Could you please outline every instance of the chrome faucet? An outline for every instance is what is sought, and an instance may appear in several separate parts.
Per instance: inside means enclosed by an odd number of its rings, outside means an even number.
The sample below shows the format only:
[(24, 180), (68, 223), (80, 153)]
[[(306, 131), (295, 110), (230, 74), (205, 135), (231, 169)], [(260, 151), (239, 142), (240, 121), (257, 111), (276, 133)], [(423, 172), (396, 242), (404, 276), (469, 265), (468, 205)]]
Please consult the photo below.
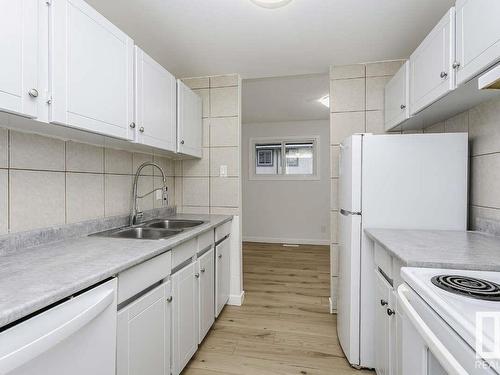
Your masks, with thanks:
[[(133, 185), (133, 206), (132, 211), (130, 217), (130, 225), (134, 225), (138, 223), (142, 219), (143, 215), (143, 211), (138, 211), (137, 204), (138, 200), (150, 195), (157, 191), (162, 191), (162, 197), (168, 206), (168, 194), (167, 196), (168, 189), (166, 183), (166, 179), (165, 174), (162, 168), (158, 164), (151, 162), (146, 162), (139, 166), (135, 175)], [(156, 167), (161, 173), (162, 178), (163, 182), (163, 187), (154, 189), (153, 190), (138, 197), (138, 181), (141, 172), (143, 168), (148, 166)]]

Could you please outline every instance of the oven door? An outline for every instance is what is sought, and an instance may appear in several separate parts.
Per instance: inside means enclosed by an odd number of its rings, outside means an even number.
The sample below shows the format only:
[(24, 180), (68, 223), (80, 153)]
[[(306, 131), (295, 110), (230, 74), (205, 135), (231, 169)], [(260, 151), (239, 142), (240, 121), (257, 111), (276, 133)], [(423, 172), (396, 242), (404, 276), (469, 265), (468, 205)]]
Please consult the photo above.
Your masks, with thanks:
[(398, 287), (398, 311), (402, 317), (401, 341), (402, 343), (401, 354), (402, 374), (407, 375), (497, 375), (497, 372), (485, 365), (484, 361), (476, 358), (475, 351), (415, 292), (407, 284), (403, 284)]

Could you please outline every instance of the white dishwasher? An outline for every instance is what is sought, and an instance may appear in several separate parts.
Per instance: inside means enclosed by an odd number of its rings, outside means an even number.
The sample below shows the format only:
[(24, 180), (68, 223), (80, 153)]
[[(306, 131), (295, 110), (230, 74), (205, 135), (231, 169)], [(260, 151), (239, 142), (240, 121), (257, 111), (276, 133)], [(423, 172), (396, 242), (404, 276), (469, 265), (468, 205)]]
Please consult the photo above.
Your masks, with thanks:
[(0, 374), (21, 375), (115, 375), (116, 329), (116, 315), (117, 307), (116, 296), (117, 284), (116, 279), (112, 279), (29, 318), (0, 332)]

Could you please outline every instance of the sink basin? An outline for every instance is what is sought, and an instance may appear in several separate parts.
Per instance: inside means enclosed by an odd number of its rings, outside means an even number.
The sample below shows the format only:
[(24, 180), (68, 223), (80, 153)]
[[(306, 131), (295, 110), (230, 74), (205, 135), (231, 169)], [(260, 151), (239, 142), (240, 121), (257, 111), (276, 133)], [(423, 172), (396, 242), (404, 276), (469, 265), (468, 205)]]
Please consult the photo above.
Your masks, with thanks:
[(149, 228), (154, 228), (169, 229), (173, 230), (178, 229), (183, 229), (195, 227), (200, 225), (204, 223), (203, 221), (195, 220), (170, 219), (169, 219), (164, 220), (155, 220), (151, 222), (145, 224), (144, 227)]
[(171, 237), (176, 235), (182, 232), (182, 230), (162, 229), (155, 228), (135, 227), (126, 227), (128, 228), (116, 229), (94, 234), (94, 236), (109, 237), (115, 238), (138, 239), (154, 240), (158, 240)]

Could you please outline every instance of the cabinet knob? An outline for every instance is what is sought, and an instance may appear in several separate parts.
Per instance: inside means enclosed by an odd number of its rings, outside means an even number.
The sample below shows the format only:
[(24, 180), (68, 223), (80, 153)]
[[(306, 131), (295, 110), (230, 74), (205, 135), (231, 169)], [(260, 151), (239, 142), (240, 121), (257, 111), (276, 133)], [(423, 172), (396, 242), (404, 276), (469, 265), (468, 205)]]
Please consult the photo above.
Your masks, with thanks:
[(387, 309), (387, 313), (390, 317), (391, 316), (395, 314), (395, 311), (389, 308)]
[(195, 273), (194, 275), (197, 279), (198, 277), (199, 279), (200, 275), (199, 273)]
[(382, 299), (380, 301), (381, 306), (385, 306), (388, 305), (388, 302)]
[(33, 88), (28, 91), (29, 96), (33, 98), (37, 98), (39, 95), (39, 93), (37, 89)]
[(131, 122), (129, 126), (130, 126), (130, 128), (134, 129), (136, 126), (135, 122)]
[(166, 299), (168, 303), (171, 303), (173, 299), (173, 297), (171, 296)]
[(401, 104), (400, 108), (402, 109), (400, 110), (404, 110), (406, 107), (406, 105), (405, 104)]
[(201, 271), (200, 269), (201, 273), (205, 273), (206, 269), (205, 268), (201, 268)]
[(222, 258), (222, 254), (219, 254), (218, 257), (220, 260)]
[(144, 133), (145, 130), (144, 127), (140, 127), (139, 130), (141, 133)]
[(460, 66), (460, 62), (456, 61), (452, 64), (453, 69), (458, 69)]
[(440, 77), (442, 78), (446, 78), (448, 75), (449, 74), (444, 71), (440, 73)]
[(183, 145), (185, 143), (184, 139), (183, 141), (182, 139), (180, 143)]

